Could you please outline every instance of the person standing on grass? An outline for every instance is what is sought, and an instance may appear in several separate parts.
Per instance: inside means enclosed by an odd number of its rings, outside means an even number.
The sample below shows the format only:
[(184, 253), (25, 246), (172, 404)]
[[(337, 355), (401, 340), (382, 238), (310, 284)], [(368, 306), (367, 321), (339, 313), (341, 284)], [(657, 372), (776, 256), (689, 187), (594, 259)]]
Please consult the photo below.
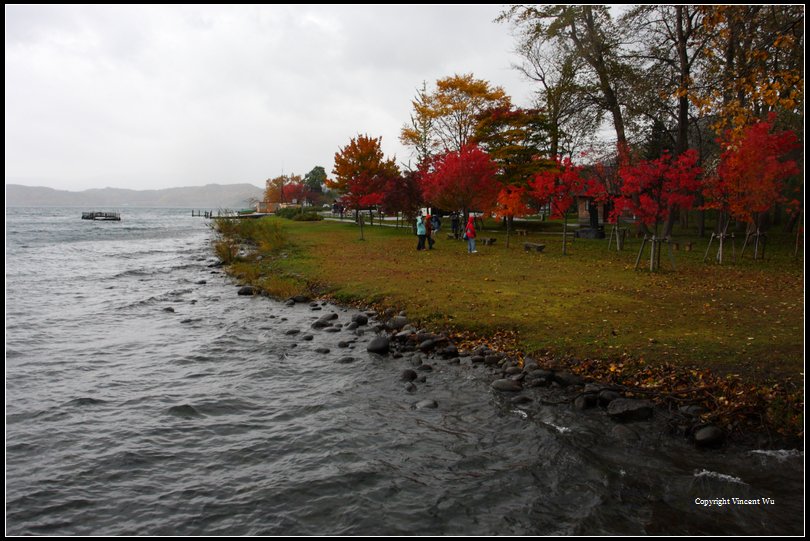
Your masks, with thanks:
[(433, 215), (431, 219), (431, 228), (432, 234), (431, 236), (435, 243), (436, 236), (437, 236), (441, 226), (441, 221), (438, 215)]
[(417, 251), (421, 251), (425, 249), (426, 232), (425, 220), (421, 214), (417, 217), (416, 224), (416, 233), (418, 237)]
[(425, 225), (426, 229), (426, 239), (428, 243), (428, 249), (431, 251), (435, 242), (432, 237), (432, 216), (428, 213), (424, 220)]
[(468, 243), (468, 253), (477, 253), (475, 240), (476, 236), (476, 232), (474, 222), (474, 216), (470, 214), (468, 221), (465, 231), (464, 237)]
[(460, 217), (458, 212), (453, 212), (451, 216), (451, 225), (453, 234), (453, 238), (457, 240), (460, 238)]

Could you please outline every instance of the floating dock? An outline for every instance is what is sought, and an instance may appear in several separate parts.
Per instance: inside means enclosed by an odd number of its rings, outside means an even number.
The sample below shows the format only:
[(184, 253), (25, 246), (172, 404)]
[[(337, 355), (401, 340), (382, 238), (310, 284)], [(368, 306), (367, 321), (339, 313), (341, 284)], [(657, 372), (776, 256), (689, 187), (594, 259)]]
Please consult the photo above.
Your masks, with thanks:
[(121, 221), (120, 213), (112, 212), (82, 212), (82, 219), (88, 220), (103, 221)]

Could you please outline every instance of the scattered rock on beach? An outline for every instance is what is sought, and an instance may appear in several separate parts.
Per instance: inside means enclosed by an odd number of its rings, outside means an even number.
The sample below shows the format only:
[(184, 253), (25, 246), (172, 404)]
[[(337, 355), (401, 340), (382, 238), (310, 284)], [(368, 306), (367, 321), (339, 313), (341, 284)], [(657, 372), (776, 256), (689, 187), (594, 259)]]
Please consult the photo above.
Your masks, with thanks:
[(522, 390), (522, 385), (517, 381), (509, 379), (499, 379), (492, 382), (491, 387), (496, 390), (500, 391), (509, 392), (517, 392)]
[(713, 425), (708, 425), (697, 430), (694, 434), (694, 440), (696, 444), (701, 447), (712, 447), (721, 445), (725, 439), (725, 435), (722, 429)]
[(393, 316), (387, 325), (389, 329), (394, 330), (399, 330), (403, 328), (408, 323), (408, 319), (403, 316)]
[(356, 314), (351, 318), (352, 322), (356, 323), (359, 326), (366, 325), (368, 322), (368, 318), (369, 317), (364, 314)]
[(574, 401), (574, 407), (579, 410), (583, 410), (592, 408), (597, 405), (597, 396), (594, 394), (584, 394), (577, 397)]
[(424, 341), (419, 344), (418, 348), (420, 351), (427, 352), (431, 350), (435, 347), (436, 343), (436, 341), (432, 339), (429, 339)]
[(618, 392), (606, 389), (599, 392), (598, 397), (599, 406), (606, 407), (614, 400), (621, 398), (621, 396)]
[(438, 408), (438, 404), (435, 400), (431, 399), (425, 399), (414, 404), (413, 409), (433, 409)]
[(652, 402), (644, 399), (640, 400), (634, 399), (621, 398), (611, 401), (607, 408), (608, 415), (613, 419), (621, 422), (632, 421), (638, 421), (650, 419), (653, 415), (654, 406)]
[(252, 286), (243, 286), (238, 290), (237, 294), (241, 296), (251, 296), (256, 294), (259, 292)]
[(569, 372), (555, 372), (553, 376), (553, 380), (563, 387), (578, 385), (584, 384), (584, 379), (577, 375), (573, 374)]
[(388, 338), (384, 336), (377, 336), (370, 341), (367, 347), (367, 351), (372, 353), (383, 354), (388, 354), (390, 346), (390, 342)]

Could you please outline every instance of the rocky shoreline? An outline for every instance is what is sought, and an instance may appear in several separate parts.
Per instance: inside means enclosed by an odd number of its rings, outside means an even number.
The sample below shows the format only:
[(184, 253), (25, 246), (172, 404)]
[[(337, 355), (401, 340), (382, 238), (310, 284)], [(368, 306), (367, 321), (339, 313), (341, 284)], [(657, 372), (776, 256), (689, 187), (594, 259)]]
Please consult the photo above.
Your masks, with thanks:
[[(305, 341), (313, 339), (313, 332), (334, 333), (350, 330), (357, 338), (338, 342), (338, 348), (351, 352), (364, 347), (367, 355), (398, 361), (406, 366), (399, 371), (404, 393), (416, 394), (433, 371), (454, 365), (481, 370), (491, 380), (490, 387), (503, 401), (520, 410), (527, 411), (540, 406), (568, 407), (575, 411), (605, 416), (605, 422), (613, 423), (610, 433), (615, 438), (629, 443), (638, 441), (643, 433), (649, 432), (651, 422), (659, 432), (686, 439), (699, 448), (722, 449), (732, 444), (720, 426), (702, 421), (700, 416), (705, 410), (697, 405), (685, 405), (675, 410), (666, 411), (647, 398), (640, 398), (620, 386), (596, 382), (550, 363), (519, 355), (511, 355), (482, 345), (468, 350), (459, 348), (452, 337), (445, 333), (436, 333), (421, 329), (409, 321), (406, 312), (388, 309), (381, 313), (375, 310), (358, 311), (346, 319), (328, 307), (345, 312), (349, 310), (322, 300), (315, 300), (301, 294), (283, 301), (288, 306), (307, 305), (314, 315), (309, 329), (287, 331)], [(435, 399), (425, 398), (412, 403), (412, 409), (440, 408)], [(241, 286), (238, 295), (266, 295), (260, 290), (252, 286)], [(337, 357), (335, 363), (348, 364), (361, 360), (352, 354)], [(751, 441), (750, 448), (762, 448), (763, 441)], [(327, 347), (316, 351), (322, 354), (332, 353)]]

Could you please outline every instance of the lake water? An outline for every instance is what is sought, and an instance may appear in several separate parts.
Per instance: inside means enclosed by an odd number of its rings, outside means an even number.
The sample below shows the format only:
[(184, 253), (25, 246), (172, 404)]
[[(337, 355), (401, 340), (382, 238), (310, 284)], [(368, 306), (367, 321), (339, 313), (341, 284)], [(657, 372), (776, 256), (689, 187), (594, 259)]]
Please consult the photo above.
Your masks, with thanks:
[[(365, 351), (371, 333), (313, 331), (310, 326), (315, 318), (333, 310), (345, 324), (355, 312), (327, 305), (316, 311), (306, 304), (289, 307), (265, 297), (237, 297), (235, 285), (214, 267), (207, 222), (184, 209), (120, 209), (122, 222), (81, 221), (81, 209), (6, 209), (6, 533), (12, 535), (169, 535), (692, 534), (803, 534), (804, 453), (797, 451), (702, 451), (661, 431), (655, 422), (633, 424), (639, 440), (616, 439), (603, 411), (576, 412), (569, 405), (549, 406), (535, 401), (520, 409), (488, 386), (497, 376), (465, 359), (457, 366), (438, 359), (414, 393), (406, 392), (400, 374), (409, 360), (375, 357)], [(422, 399), (436, 399), (438, 409), (413, 409)], [(760, 500), (759, 504), (737, 504), (731, 499)], [(349, 355), (355, 362), (336, 363)]]

